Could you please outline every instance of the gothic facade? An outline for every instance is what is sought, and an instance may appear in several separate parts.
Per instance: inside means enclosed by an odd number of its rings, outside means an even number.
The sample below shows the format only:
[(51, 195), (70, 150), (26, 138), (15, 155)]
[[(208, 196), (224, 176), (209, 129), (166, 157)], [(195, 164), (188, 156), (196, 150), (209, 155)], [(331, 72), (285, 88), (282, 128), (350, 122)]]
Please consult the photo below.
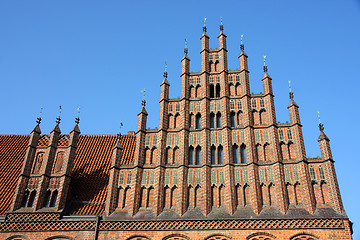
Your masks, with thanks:
[(161, 85), (159, 127), (149, 130), (146, 125), (148, 115), (144, 100), (138, 116), (137, 131), (122, 135), (80, 135), (79, 118), (70, 134), (61, 134), (59, 117), (51, 134), (41, 134), (39, 117), (36, 126), (30, 135), (1, 135), (0, 150), (1, 167), (5, 173), (1, 182), (0, 235), (2, 239), (128, 239), (136, 240), (151, 239), (183, 240), (187, 239), (226, 240), (231, 239), (264, 240), (286, 239), (294, 240), (337, 239), (351, 239), (351, 224), (343, 208), (328, 137), (324, 134), (324, 128), (321, 123), (319, 141), (322, 158), (310, 158), (306, 157), (298, 106), (291, 91), (289, 106), (290, 122), (280, 123), (276, 121), (272, 80), (265, 65), (263, 79), (263, 93), (251, 94), (247, 57), (242, 43), (239, 57), (239, 70), (228, 70), (226, 36), (220, 25), (219, 46), (215, 49), (209, 49), (209, 38), (204, 27), (201, 39), (201, 71), (190, 73), (190, 59), (185, 48), (181, 64), (181, 98), (169, 99), (169, 84), (166, 71)]

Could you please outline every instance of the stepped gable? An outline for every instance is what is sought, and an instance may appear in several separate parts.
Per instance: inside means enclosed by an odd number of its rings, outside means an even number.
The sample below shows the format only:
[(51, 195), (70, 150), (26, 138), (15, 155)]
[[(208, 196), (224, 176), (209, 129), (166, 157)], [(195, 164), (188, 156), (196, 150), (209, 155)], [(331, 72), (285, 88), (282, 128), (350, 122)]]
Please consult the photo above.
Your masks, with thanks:
[[(72, 194), (78, 196), (74, 202), (74, 206), (70, 208), (70, 214), (98, 214), (102, 213), (104, 206), (104, 200), (106, 196), (106, 189), (108, 182), (109, 167), (112, 151), (117, 139), (117, 135), (80, 135), (78, 147), (75, 158), (74, 163), (71, 185), (72, 189)], [(24, 159), (30, 136), (28, 135), (0, 135), (0, 190), (0, 215), (4, 215), (9, 210), (13, 197), (17, 182)], [(122, 157), (123, 164), (132, 164), (135, 145), (135, 136), (122, 135), (121, 138), (121, 143), (124, 149), (123, 159)], [(44, 136), (39, 141), (45, 142), (48, 137)], [(59, 140), (67, 138), (65, 136)]]

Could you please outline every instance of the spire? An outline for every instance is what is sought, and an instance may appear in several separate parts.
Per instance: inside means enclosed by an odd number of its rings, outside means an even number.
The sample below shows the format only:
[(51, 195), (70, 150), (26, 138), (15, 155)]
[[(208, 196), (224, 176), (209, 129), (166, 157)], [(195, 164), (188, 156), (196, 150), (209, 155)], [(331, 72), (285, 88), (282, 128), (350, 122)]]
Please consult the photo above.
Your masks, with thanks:
[(320, 137), (319, 135), (318, 141), (324, 140), (324, 139), (328, 141), (330, 141), (328, 137), (325, 135), (324, 130), (324, 126), (321, 122), (320, 115), (320, 111), (318, 111), (319, 127), (320, 133)]
[(168, 73), (167, 72), (167, 63), (165, 60), (165, 70), (163, 75), (164, 77), (164, 79), (160, 86), (164, 84), (169, 85), (170, 86), (169, 82), (167, 80)]
[(39, 115), (39, 116), (36, 121), (37, 125), (36, 124), (35, 128), (31, 131), (39, 134), (41, 134), (41, 131), (39, 126), (41, 122), (42, 118), (41, 118), (43, 107), (42, 105)]
[(203, 34), (201, 38), (205, 36), (208, 38), (209, 38), (206, 32), (207, 32), (206, 23), (207, 18), (204, 18), (204, 19)]
[(187, 40), (185, 37), (185, 45), (184, 52), (184, 56), (182, 60), (186, 59), (189, 60), (190, 60), (188, 56), (187, 57), (188, 51)]
[(291, 89), (291, 82), (289, 79), (289, 94), (290, 102), (288, 107), (294, 106), (298, 107), (298, 106), (295, 102), (293, 98), (294, 98), (294, 95)]
[(239, 57), (240, 59), (240, 56), (245, 55), (247, 57), (246, 53), (244, 51), (243, 36), (244, 36), (242, 33), (241, 38), (241, 42), (240, 49), (241, 51)]
[(52, 131), (53, 133), (54, 131), (59, 133), (61, 132), (59, 126), (61, 120), (60, 115), (61, 117), (62, 107), (60, 104), (59, 109), (59, 116), (55, 119), (57, 119), (56, 124), (53, 130)]
[(75, 119), (75, 125), (71, 131), (71, 132), (76, 131), (74, 132), (80, 133), (80, 130), (78, 126), (80, 120), (79, 115), (80, 115), (80, 111), (81, 107), (78, 107), (77, 109), (78, 113), (77, 117)]
[(114, 147), (114, 149), (118, 149), (122, 150), (123, 148), (120, 142), (121, 136), (121, 128), (123, 125), (123, 124), (120, 120), (120, 126), (119, 133), (117, 135), (117, 141)]
[(146, 103), (145, 99), (143, 100), (142, 101), (142, 107), (140, 112), (139, 113), (139, 114), (144, 113), (142, 114), (148, 115), (148, 114), (145, 108)]
[(222, 16), (220, 19), (220, 32), (219, 36), (224, 35), (226, 38), (226, 36), (223, 31), (224, 29), (222, 21)]
[(264, 74), (262, 79), (268, 78), (272, 79), (271, 78), (268, 73), (268, 68), (266, 64), (266, 55), (264, 55), (263, 58), (264, 64), (263, 68), (264, 72)]

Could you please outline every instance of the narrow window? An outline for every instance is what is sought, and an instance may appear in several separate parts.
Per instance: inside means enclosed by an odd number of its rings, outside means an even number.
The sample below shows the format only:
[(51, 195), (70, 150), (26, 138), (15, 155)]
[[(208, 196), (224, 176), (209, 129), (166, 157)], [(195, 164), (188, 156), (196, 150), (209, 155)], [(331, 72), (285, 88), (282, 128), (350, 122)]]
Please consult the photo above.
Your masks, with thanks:
[(280, 140), (284, 140), (284, 134), (282, 128), (281, 130), (280, 128), (279, 133)]
[(27, 189), (24, 194), (23, 201), (22, 200), (22, 205), (20, 206), (25, 207), (26, 207), (29, 199), (29, 192)]
[(210, 84), (210, 98), (214, 98), (214, 94), (215, 96), (214, 91), (214, 85), (212, 84)]
[(236, 82), (240, 82), (240, 78), (238, 74), (236, 77)]
[(192, 103), (190, 103), (190, 111), (194, 111), (194, 104)]
[(238, 164), (239, 162), (238, 147), (239, 146), (235, 145), (233, 147), (233, 162), (234, 164)]
[(49, 207), (50, 203), (51, 191), (49, 190), (48, 189), (46, 193), (44, 207)]
[(223, 164), (223, 148), (224, 147), (220, 146), (218, 148), (218, 164)]
[(219, 98), (220, 96), (220, 84), (216, 84), (216, 98)]
[(145, 146), (146, 145), (147, 147), (150, 143), (150, 135), (147, 135), (146, 138)]
[(234, 110), (235, 108), (235, 106), (234, 101), (230, 101), (230, 110)]
[(212, 113), (210, 115), (210, 128), (215, 128), (215, 115), (216, 114)]
[(201, 129), (201, 115), (199, 112), (196, 116), (196, 129)]
[(292, 140), (292, 134), (290, 129), (287, 130), (288, 138), (290, 140)]
[(252, 106), (253, 108), (257, 108), (256, 100), (254, 98), (252, 101)]
[(233, 78), (230, 74), (229, 78), (229, 82), (233, 82)]
[(214, 83), (214, 80), (213, 76), (209, 76), (211, 77), (209, 79), (210, 83)]
[(51, 197), (50, 206), (51, 207), (55, 207), (56, 201), (58, 195), (58, 191), (56, 190), (55, 190), (52, 195)]
[(316, 179), (315, 175), (315, 171), (313, 167), (310, 167), (310, 176), (312, 180)]
[(216, 164), (216, 149), (213, 145), (211, 148), (211, 164)]
[(222, 127), (221, 122), (221, 113), (218, 112), (216, 116), (216, 118), (217, 128), (221, 128)]
[(242, 109), (242, 105), (240, 100), (239, 99), (237, 103), (238, 107), (238, 110), (241, 110)]
[(192, 76), (190, 79), (190, 84), (194, 85), (192, 84), (194, 84), (194, 80)]
[(260, 99), (260, 107), (262, 108), (266, 107), (264, 105), (264, 100), (262, 99)]
[(190, 114), (189, 125), (190, 128), (193, 128), (194, 127), (193, 123), (194, 119), (194, 115), (192, 114)]
[(240, 150), (241, 158), (241, 162), (242, 164), (246, 164), (247, 162), (246, 147), (244, 144), (242, 144)]
[(191, 145), (191, 147), (189, 147), (189, 165), (193, 165), (194, 163), (194, 149)]
[(30, 195), (29, 200), (27, 206), (28, 207), (32, 207), (35, 200), (36, 194), (36, 190), (33, 190)]
[(231, 127), (235, 127), (235, 112), (232, 112), (230, 113)]
[(195, 165), (200, 165), (201, 163), (201, 147), (197, 147), (196, 150), (196, 161)]
[(320, 165), (319, 170), (320, 178), (321, 180), (325, 180), (324, 172), (322, 167)]
[(201, 85), (200, 84), (200, 79), (201, 78), (197, 77), (197, 84)]
[(178, 102), (176, 105), (176, 112), (179, 112), (180, 110), (180, 104)]
[(170, 102), (169, 104), (169, 112), (172, 112), (173, 110), (173, 106)]

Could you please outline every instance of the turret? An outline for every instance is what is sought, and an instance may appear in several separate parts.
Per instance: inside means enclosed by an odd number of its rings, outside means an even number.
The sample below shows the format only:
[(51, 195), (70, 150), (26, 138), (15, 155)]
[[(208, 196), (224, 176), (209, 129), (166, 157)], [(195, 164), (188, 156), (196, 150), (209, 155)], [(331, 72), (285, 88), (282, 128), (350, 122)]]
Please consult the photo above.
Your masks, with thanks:
[(227, 36), (225, 34), (223, 30), (224, 29), (222, 24), (221, 22), (220, 29), (220, 33), (218, 37), (219, 45), (219, 56), (220, 66), (216, 69), (218, 72), (227, 71), (227, 55), (226, 40)]
[(209, 72), (209, 37), (206, 33), (207, 29), (205, 25), (205, 23), (203, 29), (203, 34), (200, 39), (201, 41), (201, 72)]
[(330, 142), (329, 138), (325, 135), (324, 131), (324, 127), (322, 123), (320, 121), (319, 126), (320, 134), (318, 140), (320, 146), (321, 154), (323, 160), (327, 160), (331, 159), (332, 161), (332, 155), (329, 141)]
[(148, 114), (145, 108), (146, 101), (142, 99), (142, 107), (139, 113), (138, 114), (138, 121), (136, 137), (136, 143), (134, 161), (134, 165), (142, 165), (144, 162), (144, 148), (145, 142), (144, 142), (146, 131), (146, 126), (147, 118)]
[[(188, 49), (186, 45), (184, 51), (184, 56), (181, 61), (182, 66), (181, 79), (181, 97), (184, 98), (188, 98), (190, 97), (189, 86), (189, 82), (190, 64), (190, 59), (187, 55), (188, 51)], [(185, 43), (187, 46), (187, 41), (185, 38)]]

